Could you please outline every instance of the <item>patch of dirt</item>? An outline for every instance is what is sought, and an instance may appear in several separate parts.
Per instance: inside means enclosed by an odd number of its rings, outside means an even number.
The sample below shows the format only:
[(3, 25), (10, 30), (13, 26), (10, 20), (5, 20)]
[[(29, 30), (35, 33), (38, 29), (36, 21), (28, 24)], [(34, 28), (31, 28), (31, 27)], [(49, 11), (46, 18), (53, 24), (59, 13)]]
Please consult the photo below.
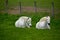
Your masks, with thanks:
[[(28, 6), (29, 7), (21, 7), (21, 12), (24, 13), (22, 12), (27, 12), (28, 13), (37, 11), (38, 12), (49, 12), (50, 14), (51, 10), (52, 9), (44, 8), (36, 8)], [(8, 13), (15, 14), (19, 14), (20, 12), (20, 7), (18, 6), (14, 7), (12, 7), (8, 9)], [(35, 9), (36, 9), (36, 10), (35, 11)], [(2, 10), (2, 12), (3, 12), (3, 11)]]
[[(28, 7), (22, 7), (21, 10), (21, 12), (35, 12), (35, 8), (37, 12), (50, 12), (50, 9), (44, 8), (40, 8)], [(19, 7), (15, 7), (11, 9), (9, 9), (9, 13), (19, 13), (20, 12), (19, 8), (20, 9)]]

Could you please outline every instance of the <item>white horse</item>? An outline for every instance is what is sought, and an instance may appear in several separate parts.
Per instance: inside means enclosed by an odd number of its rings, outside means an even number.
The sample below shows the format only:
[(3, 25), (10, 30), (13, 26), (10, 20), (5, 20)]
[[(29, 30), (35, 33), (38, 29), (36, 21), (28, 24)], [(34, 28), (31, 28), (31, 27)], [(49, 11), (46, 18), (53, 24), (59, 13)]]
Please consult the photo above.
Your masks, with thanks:
[(23, 16), (21, 17), (15, 22), (15, 26), (18, 27), (23, 28), (28, 27), (29, 29), (31, 25), (32, 26), (31, 22), (31, 18), (29, 17)]
[(50, 17), (48, 16), (41, 18), (39, 22), (37, 22), (36, 27), (38, 29), (50, 29)]

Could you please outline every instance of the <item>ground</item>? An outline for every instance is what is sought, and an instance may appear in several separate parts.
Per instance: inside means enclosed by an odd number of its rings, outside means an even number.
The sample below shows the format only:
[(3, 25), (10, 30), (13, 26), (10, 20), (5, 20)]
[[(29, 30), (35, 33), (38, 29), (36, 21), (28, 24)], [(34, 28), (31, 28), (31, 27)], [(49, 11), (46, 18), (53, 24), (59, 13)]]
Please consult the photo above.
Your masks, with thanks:
[[(59, 40), (60, 38), (60, 29), (59, 25), (60, 27), (60, 22), (58, 21), (60, 21), (59, 17), (59, 13), (58, 15), (57, 13), (54, 19), (51, 17), (51, 26), (50, 24), (51, 29), (49, 31), (48, 29), (44, 30), (37, 30), (35, 27), (36, 22), (38, 22), (41, 17), (48, 15), (49, 14), (44, 12), (42, 13), (38, 13), (37, 15), (34, 13), (29, 14), (27, 13), (28, 14), (24, 13), (19, 15), (5, 14), (0, 13), (0, 40)], [(25, 29), (21, 28), (16, 28), (15, 25), (15, 21), (21, 16), (23, 15), (28, 16), (32, 18), (32, 27), (30, 28), (23, 28)]]

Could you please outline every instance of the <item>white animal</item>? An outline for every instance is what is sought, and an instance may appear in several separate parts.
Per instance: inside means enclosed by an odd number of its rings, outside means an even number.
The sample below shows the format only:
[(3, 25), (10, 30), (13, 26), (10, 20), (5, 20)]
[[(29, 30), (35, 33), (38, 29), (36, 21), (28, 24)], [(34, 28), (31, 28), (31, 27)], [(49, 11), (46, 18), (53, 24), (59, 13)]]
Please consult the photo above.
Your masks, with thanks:
[(50, 17), (48, 16), (41, 18), (39, 22), (37, 22), (36, 27), (38, 29), (50, 29)]
[(18, 27), (23, 28), (28, 27), (29, 29), (31, 25), (32, 26), (31, 22), (31, 18), (26, 16), (24, 16), (20, 17), (15, 23), (15, 26)]

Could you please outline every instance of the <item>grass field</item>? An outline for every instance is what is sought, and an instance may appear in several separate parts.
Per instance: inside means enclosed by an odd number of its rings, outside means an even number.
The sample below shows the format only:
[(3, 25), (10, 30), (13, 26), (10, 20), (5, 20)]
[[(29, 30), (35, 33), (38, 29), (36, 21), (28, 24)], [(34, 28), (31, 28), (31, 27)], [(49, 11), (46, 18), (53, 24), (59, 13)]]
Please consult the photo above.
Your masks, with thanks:
[[(48, 8), (52, 6), (51, 5), (52, 0), (15, 0), (11, 1), (13, 0), (9, 0), (9, 5), (18, 5), (18, 3), (19, 1), (22, 2), (23, 7), (24, 6), (33, 6), (34, 5), (34, 1), (38, 2), (37, 3), (37, 7), (43, 7), (47, 8), (48, 6)], [(55, 6), (56, 7), (60, 8), (60, 4), (59, 6), (60, 3), (60, 0), (54, 0)], [(14, 1), (14, 3), (12, 2)]]
[[(48, 29), (44, 30), (37, 30), (35, 27), (36, 22), (38, 22), (41, 17), (48, 15), (48, 13), (37, 13), (37, 15), (33, 13), (31, 14), (24, 14), (24, 13), (20, 15), (18, 15), (6, 14), (0, 13), (0, 40), (60, 40), (60, 24), (59, 20), (60, 22), (59, 16), (60, 18), (59, 14), (56, 14), (54, 20), (51, 16), (51, 26), (50, 24), (51, 29), (49, 31)], [(21, 16), (28, 16), (32, 18), (32, 27), (30, 28), (23, 28), (25, 29), (20, 28), (16, 28), (15, 25), (15, 21)]]
[[(19, 5), (19, 1), (22, 2), (22, 6), (32, 6), (33, 8), (34, 4), (34, 1), (38, 2), (37, 3), (37, 7), (47, 8), (51, 8), (51, 4), (52, 0), (8, 0), (8, 5), (9, 7), (14, 6), (15, 6)], [(54, 0), (54, 4), (56, 9), (60, 9), (60, 5), (58, 4), (60, 4), (60, 0)], [(6, 0), (0, 0), (0, 5), (1, 3), (0, 8), (0, 10), (5, 8), (4, 5), (5, 7), (5, 2), (4, 1)]]
[[(42, 13), (35, 13), (37, 14), (33, 13), (26, 13), (28, 14), (24, 13), (23, 13), (20, 15), (16, 14), (18, 15), (8, 14), (0, 13), (0, 40), (60, 40), (60, 13), (56, 12), (58, 13), (55, 13), (55, 17), (54, 20), (51, 16), (51, 26), (50, 24), (51, 29), (49, 30), (45, 29), (47, 30), (38, 30), (35, 28), (36, 22), (38, 22), (41, 17), (48, 15), (48, 13), (44, 12), (40, 12)], [(32, 27), (31, 28), (27, 28), (21, 29), (23, 28), (16, 28), (15, 26), (15, 22), (20, 16), (24, 16), (22, 15), (28, 16), (32, 18)], [(22, 2), (22, 6), (32, 6), (33, 8), (33, 4), (34, 0), (9, 0), (8, 2), (8, 6), (11, 7), (12, 6), (16, 6), (20, 4), (17, 2), (21, 1)], [(36, 0), (37, 2), (37, 7), (47, 8), (51, 8), (51, 4), (52, 0)], [(58, 12), (60, 9), (60, 5), (58, 4), (60, 4), (60, 0), (54, 0), (56, 10), (57, 9), (59, 9)], [(4, 8), (5, 4), (4, 0), (0, 0), (0, 10), (4, 9), (5, 7)]]

